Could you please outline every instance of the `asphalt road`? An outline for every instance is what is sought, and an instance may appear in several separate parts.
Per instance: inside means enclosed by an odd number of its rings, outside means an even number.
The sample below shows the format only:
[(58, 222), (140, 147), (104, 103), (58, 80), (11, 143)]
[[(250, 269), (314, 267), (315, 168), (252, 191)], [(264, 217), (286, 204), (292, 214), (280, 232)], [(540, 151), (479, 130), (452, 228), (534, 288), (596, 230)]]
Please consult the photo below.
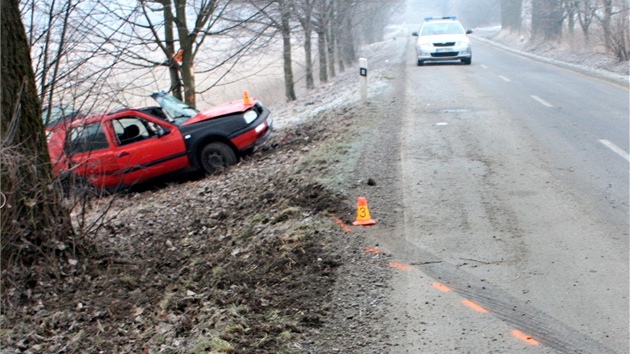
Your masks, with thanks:
[(413, 42), (409, 41), (404, 76), (404, 106), (400, 128), (400, 165), (403, 196), (404, 223), (397, 234), (382, 244), (402, 266), (394, 281), (395, 332), (393, 353), (628, 353), (629, 289), (628, 209), (629, 173), (629, 94), (625, 87), (510, 53), (476, 41), (472, 65), (442, 64), (415, 66)]

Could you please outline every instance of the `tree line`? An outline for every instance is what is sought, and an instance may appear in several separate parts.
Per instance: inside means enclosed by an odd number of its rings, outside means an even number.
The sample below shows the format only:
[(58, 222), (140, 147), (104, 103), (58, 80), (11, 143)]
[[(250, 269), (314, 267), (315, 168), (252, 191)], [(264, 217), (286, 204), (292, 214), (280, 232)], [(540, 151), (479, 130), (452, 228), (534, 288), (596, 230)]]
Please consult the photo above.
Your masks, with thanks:
[(528, 30), (532, 39), (559, 40), (564, 35), (572, 36), (577, 31), (581, 32), (587, 45), (596, 44), (592, 37), (594, 33), (601, 38), (606, 49), (613, 54), (621, 61), (626, 61), (630, 59), (630, 28), (629, 24), (630, 6), (630, 1), (626, 0), (500, 0), (501, 8), (501, 23), (503, 28), (515, 33), (522, 33)]
[[(142, 72), (147, 81), (168, 71), (169, 90), (174, 96), (194, 107), (197, 102), (197, 96), (208, 91), (238, 65), (280, 42), (282, 48), (277, 51), (283, 63), (285, 94), (287, 100), (295, 100), (295, 58), (304, 64), (304, 78), (308, 89), (315, 87), (316, 78), (325, 83), (355, 60), (357, 46), (381, 40), (382, 31), (400, 0), (365, 1), (357, 0), (149, 0), (127, 1), (101, 0), (54, 0), (45, 2), (29, 0), (22, 2), (21, 9), (35, 63), (36, 81), (43, 105), (53, 104), (61, 98), (75, 100), (74, 104), (84, 104), (84, 97), (105, 96), (105, 100), (116, 101), (115, 92), (122, 90), (129, 92), (146, 82), (109, 83), (110, 87), (103, 87), (104, 78), (126, 72)], [(299, 43), (305, 58), (296, 58), (295, 48)], [(218, 77), (198, 83), (197, 75)]]

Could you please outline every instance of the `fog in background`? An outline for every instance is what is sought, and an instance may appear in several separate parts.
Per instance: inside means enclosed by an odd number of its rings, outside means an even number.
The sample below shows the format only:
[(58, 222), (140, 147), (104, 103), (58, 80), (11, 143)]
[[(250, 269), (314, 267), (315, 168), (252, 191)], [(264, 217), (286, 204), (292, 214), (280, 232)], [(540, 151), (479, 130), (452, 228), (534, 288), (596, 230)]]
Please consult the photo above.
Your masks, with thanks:
[(407, 0), (406, 8), (404, 13), (401, 17), (401, 21), (406, 24), (416, 24), (420, 25), (425, 17), (454, 15), (461, 21), (465, 28), (469, 28), (500, 25), (501, 21), (499, 0)]

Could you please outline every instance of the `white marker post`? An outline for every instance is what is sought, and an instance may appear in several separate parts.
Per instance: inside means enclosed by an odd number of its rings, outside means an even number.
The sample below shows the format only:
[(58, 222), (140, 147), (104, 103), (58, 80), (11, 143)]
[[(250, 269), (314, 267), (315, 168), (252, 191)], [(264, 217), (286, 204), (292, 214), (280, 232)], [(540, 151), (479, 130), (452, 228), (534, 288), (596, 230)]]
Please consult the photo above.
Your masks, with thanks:
[(368, 62), (366, 58), (360, 58), (359, 61), (360, 71), (361, 93), (362, 102), (364, 103), (367, 102), (367, 86), (368, 80), (367, 76), (368, 70)]

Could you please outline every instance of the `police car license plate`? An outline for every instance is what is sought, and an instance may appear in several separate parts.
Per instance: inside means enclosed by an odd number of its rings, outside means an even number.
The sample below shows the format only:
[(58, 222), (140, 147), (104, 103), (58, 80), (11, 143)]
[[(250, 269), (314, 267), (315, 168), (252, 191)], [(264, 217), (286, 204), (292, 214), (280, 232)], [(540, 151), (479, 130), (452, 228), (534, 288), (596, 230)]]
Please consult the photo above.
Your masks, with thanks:
[(436, 51), (437, 53), (450, 52), (454, 50), (450, 47), (447, 47), (443, 48), (436, 48)]

